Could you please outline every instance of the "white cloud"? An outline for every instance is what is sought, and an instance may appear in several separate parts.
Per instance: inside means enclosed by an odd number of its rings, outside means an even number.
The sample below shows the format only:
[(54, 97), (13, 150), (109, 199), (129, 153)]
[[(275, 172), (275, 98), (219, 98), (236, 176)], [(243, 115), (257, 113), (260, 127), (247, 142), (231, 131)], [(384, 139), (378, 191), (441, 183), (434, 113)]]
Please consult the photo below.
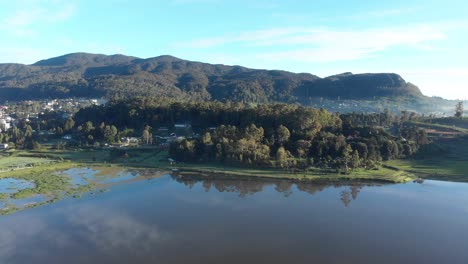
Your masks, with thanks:
[(59, 22), (67, 20), (75, 14), (76, 10), (76, 4), (70, 2), (60, 1), (31, 1), (27, 7), (20, 5), (10, 12), (13, 14), (0, 20), (0, 29), (13, 33), (17, 36), (30, 36), (35, 34), (34, 28), (39, 25)]
[[(453, 56), (454, 52), (450, 47), (450, 40), (468, 30), (468, 20), (452, 20), (421, 24), (416, 24), (399, 27), (364, 28), (359, 30), (348, 30), (328, 28), (306, 27), (272, 28), (264, 30), (233, 33), (207, 38), (196, 39), (179, 45), (179, 47), (188, 47), (191, 53), (186, 56), (196, 53), (200, 54), (197, 59), (211, 62), (227, 64), (237, 64), (249, 67), (270, 69), (275, 68), (300, 72), (310, 72), (314, 74), (320, 74), (320, 70), (328, 72), (324, 76), (346, 71), (361, 72), (395, 72), (400, 74), (408, 81), (418, 85), (423, 93), (430, 96), (434, 95), (452, 99), (463, 98), (468, 98), (468, 89), (464, 87), (468, 73), (468, 68), (457, 67), (458, 63), (452, 66), (433, 68), (423, 62), (418, 66), (416, 62), (419, 57), (428, 58), (436, 54), (436, 58)], [(380, 61), (393, 61), (388, 51), (395, 50), (410, 57), (399, 64), (385, 64)], [(410, 68), (404, 65), (405, 61), (414, 62)], [(369, 58), (379, 59), (362, 61)]]
[(345, 17), (346, 18), (357, 20), (367, 20), (370, 18), (385, 18), (398, 16), (407, 15), (414, 13), (420, 10), (422, 8), (418, 7), (403, 7), (405, 8), (386, 9), (376, 10), (364, 13), (362, 13)]
[(424, 94), (431, 96), (441, 96), (448, 99), (461, 99), (468, 100), (468, 90), (466, 86), (466, 81), (468, 77), (468, 68), (437, 68), (413, 70), (402, 70), (401, 74), (409, 81), (416, 84), (421, 89)]
[[(433, 27), (429, 25), (413, 25), (413, 26), (389, 28), (374, 28), (359, 30), (338, 30), (323, 28), (278, 28), (256, 31), (244, 32), (216, 37), (197, 39), (178, 46), (202, 49), (222, 48), (228, 45), (243, 48), (247, 48), (259, 58), (266, 60), (284, 60), (308, 62), (321, 62), (355, 60), (372, 56), (376, 53), (393, 47), (424, 48), (428, 49), (432, 47), (431, 43), (445, 38), (445, 31), (440, 27)], [(262, 51), (266, 48), (275, 49), (275, 51)]]

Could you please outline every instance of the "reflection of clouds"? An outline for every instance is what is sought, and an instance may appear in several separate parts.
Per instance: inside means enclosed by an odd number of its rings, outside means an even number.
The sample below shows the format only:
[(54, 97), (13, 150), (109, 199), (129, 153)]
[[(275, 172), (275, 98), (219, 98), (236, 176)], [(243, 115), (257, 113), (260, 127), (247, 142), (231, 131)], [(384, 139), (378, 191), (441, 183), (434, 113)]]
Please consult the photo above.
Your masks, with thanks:
[(163, 242), (168, 239), (167, 235), (160, 232), (156, 226), (143, 223), (137, 219), (125, 214), (121, 214), (117, 211), (113, 210), (105, 209), (95, 206), (81, 207), (68, 215), (68, 220), (75, 231), (73, 235), (78, 236), (92, 244), (99, 250), (109, 254), (113, 254), (122, 250), (133, 252), (135, 254), (146, 253), (150, 252), (155, 245)]
[(21, 244), (33, 239), (36, 236), (43, 230), (46, 228), (46, 223), (40, 220), (19, 216), (15, 217), (15, 221), (8, 222), (0, 227), (0, 263), (9, 263), (9, 259), (15, 254), (17, 249), (21, 248)]
[[(156, 246), (169, 240), (168, 234), (160, 231), (155, 225), (144, 223), (132, 216), (113, 209), (102, 208), (102, 206), (85, 205), (50, 211), (46, 214), (36, 215), (32, 214), (16, 215), (9, 219), (1, 219), (0, 236), (0, 263), (17, 263), (11, 260), (26, 253), (34, 255), (38, 257), (47, 257), (47, 252), (54, 249), (83, 248), (83, 244), (92, 248), (94, 252), (112, 255), (123, 253), (137, 255), (150, 255)], [(62, 224), (56, 225), (49, 224), (58, 220)]]

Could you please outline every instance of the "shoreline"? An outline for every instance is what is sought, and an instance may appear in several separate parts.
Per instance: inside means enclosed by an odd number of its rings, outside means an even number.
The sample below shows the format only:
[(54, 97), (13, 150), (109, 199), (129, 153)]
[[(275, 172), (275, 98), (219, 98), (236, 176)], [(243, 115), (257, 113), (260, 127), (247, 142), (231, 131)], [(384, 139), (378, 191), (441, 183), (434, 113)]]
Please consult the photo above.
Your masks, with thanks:
[[(425, 171), (418, 167), (409, 166), (407, 160), (383, 162), (378, 169), (367, 170), (363, 169), (353, 170), (346, 174), (340, 174), (330, 169), (309, 168), (305, 171), (292, 171), (276, 168), (262, 168), (227, 166), (217, 163), (200, 163), (196, 164), (184, 163), (171, 165), (167, 160), (169, 154), (165, 151), (141, 151), (137, 149), (129, 149), (130, 157), (126, 159), (109, 157), (110, 150), (102, 149), (68, 149), (60, 151), (19, 151), (14, 155), (10, 156), (9, 162), (23, 162), (25, 157), (36, 159), (36, 163), (17, 170), (7, 170), (11, 164), (2, 164), (5, 170), (0, 173), (0, 179), (10, 178), (27, 180), (35, 184), (34, 188), (20, 190), (16, 193), (3, 195), (0, 201), (5, 203), (8, 199), (25, 198), (43, 195), (53, 198), (43, 202), (33, 203), (21, 208), (14, 208), (0, 209), (0, 215), (8, 214), (29, 209), (62, 200), (67, 197), (79, 197), (84, 194), (96, 192), (99, 188), (91, 183), (85, 186), (73, 187), (67, 176), (59, 173), (71, 168), (89, 168), (107, 171), (107, 167), (113, 171), (126, 169), (140, 171), (147, 175), (151, 175), (158, 171), (160, 175), (169, 174), (175, 177), (203, 180), (218, 180), (257, 181), (282, 180), (294, 183), (317, 184), (401, 184), (423, 179), (443, 180), (457, 182), (457, 179), (463, 181), (463, 177), (453, 179), (434, 174), (429, 170)], [(49, 162), (40, 162), (48, 159)]]
[(223, 166), (221, 167), (217, 164), (213, 165), (207, 164), (183, 164), (185, 165), (169, 167), (168, 169), (178, 169), (180, 175), (189, 175), (195, 173), (233, 177), (239, 177), (263, 179), (277, 179), (314, 182), (317, 181), (331, 181), (335, 182), (340, 181), (370, 181), (392, 183), (405, 183), (417, 179), (417, 176), (406, 171), (389, 169), (383, 167), (378, 170), (356, 170), (346, 174), (339, 174), (328, 171), (317, 169), (312, 171), (298, 172), (293, 173), (278, 169), (272, 168), (264, 168), (258, 169)]

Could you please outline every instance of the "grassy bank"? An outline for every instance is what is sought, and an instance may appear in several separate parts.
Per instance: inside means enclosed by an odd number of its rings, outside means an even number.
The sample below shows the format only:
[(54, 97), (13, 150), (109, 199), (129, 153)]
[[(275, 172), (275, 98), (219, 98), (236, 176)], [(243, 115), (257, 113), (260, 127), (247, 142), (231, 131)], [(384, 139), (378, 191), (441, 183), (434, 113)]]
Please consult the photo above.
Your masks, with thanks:
[[(16, 152), (13, 156), (0, 159), (0, 170), (13, 167), (20, 162), (29, 164), (35, 163), (34, 167), (16, 171), (0, 172), (0, 177), (11, 177), (30, 180), (35, 177), (67, 168), (79, 166), (110, 166), (132, 168), (156, 168), (164, 170), (169, 170), (173, 168), (179, 168), (182, 173), (205, 173), (267, 178), (288, 179), (304, 179), (313, 180), (317, 179), (344, 180), (373, 180), (400, 183), (409, 181), (418, 177), (430, 179), (461, 181), (468, 181), (468, 163), (466, 157), (468, 157), (468, 146), (466, 138), (460, 137), (452, 139), (444, 139), (435, 143), (437, 147), (427, 152), (431, 154), (424, 157), (424, 153), (415, 159), (407, 160), (397, 160), (384, 162), (382, 167), (377, 170), (368, 170), (360, 169), (351, 171), (347, 174), (338, 174), (334, 170), (310, 169), (304, 172), (292, 172), (287, 170), (272, 168), (251, 168), (228, 166), (220, 164), (179, 164), (173, 165), (169, 164), (167, 151), (161, 151), (155, 148), (146, 147), (123, 149), (100, 148), (96, 149), (90, 148), (63, 150), (45, 150), (25, 152)], [(57, 187), (50, 183), (51, 189)], [(35, 181), (40, 183), (36, 177)]]
[[(302, 172), (292, 172), (287, 170), (274, 168), (253, 168), (226, 166), (219, 164), (180, 164), (172, 165), (166, 160), (169, 158), (167, 151), (161, 151), (154, 148), (144, 148), (114, 149), (100, 149), (46, 150), (30, 152), (22, 152), (16, 153), (16, 158), (20, 159), (26, 155), (30, 158), (41, 158), (59, 161), (58, 163), (53, 163), (19, 171), (15, 171), (0, 173), (0, 177), (10, 176), (11, 177), (32, 180), (25, 175), (42, 175), (47, 172), (52, 172), (78, 166), (109, 166), (133, 168), (158, 168), (164, 170), (170, 170), (173, 168), (178, 168), (184, 173), (201, 173), (220, 174), (236, 176), (282, 179), (332, 180), (372, 180), (399, 183), (409, 181), (415, 178), (414, 175), (403, 170), (396, 169), (382, 168), (378, 170), (366, 170), (362, 169), (350, 171), (348, 174), (338, 174), (334, 170), (312, 169)], [(14, 162), (14, 158), (9, 159)]]
[(339, 174), (331, 170), (313, 169), (301, 172), (291, 172), (286, 170), (271, 168), (262, 168), (258, 169), (252, 168), (245, 168), (225, 166), (217, 164), (184, 164), (184, 165), (173, 166), (179, 169), (181, 174), (191, 174), (195, 173), (239, 177), (239, 176), (250, 177), (277, 179), (310, 180), (308, 181), (321, 180), (337, 181), (342, 180), (372, 180), (384, 182), (399, 183), (411, 181), (416, 178), (413, 174), (400, 170), (386, 168), (382, 168), (378, 170), (366, 170), (362, 169), (350, 171), (348, 174)]

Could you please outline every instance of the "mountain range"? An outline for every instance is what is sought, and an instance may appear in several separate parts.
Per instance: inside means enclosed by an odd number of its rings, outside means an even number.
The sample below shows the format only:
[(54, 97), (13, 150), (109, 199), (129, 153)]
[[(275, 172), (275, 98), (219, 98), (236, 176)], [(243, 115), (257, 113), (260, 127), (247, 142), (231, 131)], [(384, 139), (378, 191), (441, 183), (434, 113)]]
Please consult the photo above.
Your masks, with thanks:
[(162, 56), (145, 59), (122, 55), (107, 55), (83, 53), (73, 53), (57, 57), (43, 60), (30, 65), (18, 64), (0, 64), (0, 101), (34, 99), (76, 97), (94, 97), (164, 96), (182, 99), (230, 101), (248, 103), (260, 103), (279, 102), (309, 104), (318, 100), (378, 100), (385, 99), (416, 102), (427, 100), (418, 87), (406, 81), (396, 73), (376, 73), (360, 74), (344, 73), (323, 78), (307, 73), (295, 73), (278, 70), (267, 70), (251, 69), (239, 66), (230, 66), (189, 61), (170, 56)]

